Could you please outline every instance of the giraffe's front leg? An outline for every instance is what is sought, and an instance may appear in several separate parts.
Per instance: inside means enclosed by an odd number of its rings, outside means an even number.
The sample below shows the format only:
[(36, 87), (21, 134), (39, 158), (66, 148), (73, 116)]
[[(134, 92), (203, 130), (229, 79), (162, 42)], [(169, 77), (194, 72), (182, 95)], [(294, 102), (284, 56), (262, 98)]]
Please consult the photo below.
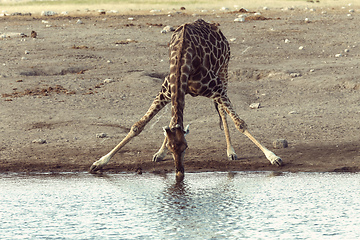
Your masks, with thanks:
[(165, 80), (163, 86), (162, 90), (157, 96), (148, 110), (144, 116), (136, 123), (132, 126), (130, 131), (124, 139), (113, 149), (107, 154), (99, 159), (98, 161), (94, 162), (90, 168), (90, 172), (93, 173), (97, 171), (102, 169), (118, 151), (128, 143), (131, 139), (140, 134), (148, 122), (163, 108), (166, 104), (170, 102), (167, 85), (167, 80)]

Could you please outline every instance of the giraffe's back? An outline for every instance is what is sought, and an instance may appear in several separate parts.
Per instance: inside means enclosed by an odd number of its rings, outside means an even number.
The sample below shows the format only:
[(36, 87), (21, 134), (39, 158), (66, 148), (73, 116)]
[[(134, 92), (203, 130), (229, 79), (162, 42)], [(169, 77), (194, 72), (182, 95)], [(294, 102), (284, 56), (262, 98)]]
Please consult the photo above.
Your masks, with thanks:
[[(188, 78), (186, 93), (196, 96), (200, 95), (202, 96), (211, 97), (217, 92), (221, 93), (226, 88), (227, 82), (226, 78), (219, 79), (221, 78), (217, 77), (225, 72), (227, 77), (227, 67), (230, 56), (230, 48), (227, 40), (218, 27), (213, 24), (208, 23), (201, 19), (200, 19), (192, 23), (184, 24), (176, 30), (171, 39), (169, 52), (170, 56), (170, 73), (175, 72), (175, 69), (180, 68), (182, 74), (187, 74)], [(180, 57), (180, 61), (176, 60)]]

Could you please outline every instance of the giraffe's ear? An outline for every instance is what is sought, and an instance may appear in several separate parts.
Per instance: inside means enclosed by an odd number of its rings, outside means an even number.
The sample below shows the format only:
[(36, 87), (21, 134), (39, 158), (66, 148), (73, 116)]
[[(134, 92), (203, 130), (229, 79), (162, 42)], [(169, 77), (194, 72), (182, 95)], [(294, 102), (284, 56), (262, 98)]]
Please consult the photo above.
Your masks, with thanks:
[(190, 124), (188, 124), (185, 128), (184, 132), (184, 136), (187, 136), (185, 135), (189, 134), (190, 130), (189, 132), (189, 128)]
[(171, 132), (170, 128), (167, 126), (165, 127), (163, 127), (165, 137), (167, 137)]

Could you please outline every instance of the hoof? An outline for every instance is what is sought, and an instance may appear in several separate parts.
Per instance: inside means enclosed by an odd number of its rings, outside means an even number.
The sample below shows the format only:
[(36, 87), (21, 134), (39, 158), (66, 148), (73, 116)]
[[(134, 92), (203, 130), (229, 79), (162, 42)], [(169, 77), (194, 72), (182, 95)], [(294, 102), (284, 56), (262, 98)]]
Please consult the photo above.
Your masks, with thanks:
[(232, 161), (233, 160), (238, 160), (238, 158), (236, 154), (232, 154), (228, 155), (228, 160)]
[(156, 154), (155, 154), (152, 159), (153, 162), (158, 162), (163, 161), (164, 157), (160, 156)]
[(90, 173), (95, 174), (96, 172), (101, 170), (102, 168), (94, 164), (90, 167), (89, 172)]
[(271, 163), (273, 165), (282, 166), (283, 164), (283, 162), (281, 158), (280, 157), (276, 157), (278, 158), (272, 160)]

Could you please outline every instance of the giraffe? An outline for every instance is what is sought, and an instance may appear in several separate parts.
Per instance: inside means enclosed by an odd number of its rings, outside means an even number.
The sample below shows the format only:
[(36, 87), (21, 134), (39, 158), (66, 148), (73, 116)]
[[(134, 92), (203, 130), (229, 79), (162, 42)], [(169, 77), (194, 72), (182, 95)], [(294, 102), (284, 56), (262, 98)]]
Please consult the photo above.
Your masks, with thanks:
[(184, 130), (183, 119), (183, 113), (185, 105), (185, 95), (189, 94), (194, 97), (197, 96), (203, 96), (212, 99), (219, 114), (224, 130), (227, 146), (227, 156), (229, 160), (235, 160), (238, 158), (231, 144), (229, 130), (226, 118), (228, 114), (238, 130), (250, 139), (264, 154), (271, 164), (281, 166), (283, 163), (282, 159), (266, 148), (249, 133), (246, 123), (238, 116), (233, 107), (227, 94), (228, 78), (228, 65), (230, 57), (230, 47), (228, 41), (216, 25), (208, 23), (201, 19), (199, 19), (194, 22), (184, 24), (177, 28), (171, 37), (169, 50), (170, 68), (170, 72), (165, 78), (160, 91), (155, 98), (149, 109), (141, 119), (133, 125), (125, 138), (113, 149), (107, 154), (91, 165), (90, 172), (95, 172), (102, 169), (117, 152), (133, 138), (141, 133), (147, 123), (167, 104), (171, 101), (171, 119), (168, 127), (164, 128), (165, 139), (161, 147), (158, 152), (154, 154), (153, 161), (157, 162), (164, 159), (168, 150), (172, 153), (175, 165), (177, 178), (184, 178), (184, 165), (183, 163), (185, 152), (188, 146), (185, 137), (188, 132), (188, 127)]

